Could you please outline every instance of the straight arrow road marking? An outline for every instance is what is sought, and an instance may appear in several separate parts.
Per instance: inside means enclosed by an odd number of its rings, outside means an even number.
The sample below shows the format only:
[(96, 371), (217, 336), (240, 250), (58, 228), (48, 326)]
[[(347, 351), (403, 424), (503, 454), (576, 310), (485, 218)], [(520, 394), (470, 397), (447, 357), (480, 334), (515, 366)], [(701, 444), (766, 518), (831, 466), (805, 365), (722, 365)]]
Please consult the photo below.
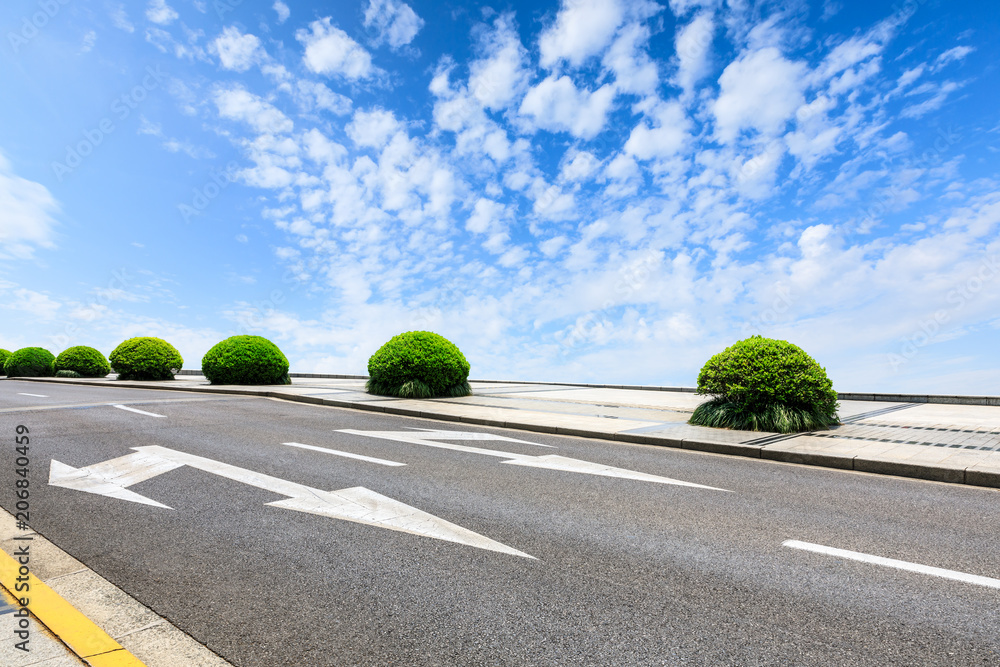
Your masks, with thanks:
[(18, 395), (28, 396), (33, 397), (37, 397), (46, 398), (49, 396), (45, 395), (34, 394), (32, 393), (27, 393), (19, 392)]
[(293, 442), (285, 442), (284, 445), (309, 450), (322, 452), (327, 454), (369, 462), (387, 466), (404, 466), (407, 464), (378, 458), (361, 455), (305, 444)]
[(186, 465), (216, 475), (285, 496), (285, 500), (271, 502), (267, 505), (409, 533), (527, 558), (534, 557), (457, 525), (362, 487), (355, 487), (328, 492), (206, 458), (158, 446), (133, 447), (136, 453), (77, 469), (55, 460), (51, 461), (49, 484), (168, 509), (172, 508), (130, 491), (126, 487)]
[(165, 415), (148, 412), (123, 405), (119, 404), (114, 404), (113, 407), (123, 410), (129, 411), (138, 414), (142, 414), (142, 415), (160, 418), (165, 418)]
[(951, 570), (883, 557), (793, 540), (786, 540), (781, 546), (862, 562), (939, 577), (992, 588), (1000, 589), (1000, 579), (997, 579)]
[(439, 440), (497, 440), (531, 444), (536, 444), (486, 433), (457, 432), (447, 431), (365, 431), (350, 429), (341, 429), (336, 432), (386, 439), (432, 447), (504, 458), (507, 464), (594, 475), (613, 477), (712, 490), (730, 492), (727, 490), (590, 462), (556, 455), (534, 456), (468, 446), (445, 442)]

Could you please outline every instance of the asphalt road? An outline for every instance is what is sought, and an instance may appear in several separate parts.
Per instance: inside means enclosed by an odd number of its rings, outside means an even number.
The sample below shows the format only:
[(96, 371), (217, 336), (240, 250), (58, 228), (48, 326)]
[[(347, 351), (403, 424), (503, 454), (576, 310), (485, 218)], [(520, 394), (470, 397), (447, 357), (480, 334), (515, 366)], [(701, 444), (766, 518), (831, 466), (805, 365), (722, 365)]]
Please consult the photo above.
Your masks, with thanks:
[[(794, 540), (1000, 579), (1000, 491), (652, 447), (486, 428), (252, 398), (0, 381), (0, 481), (0, 506), (13, 511), (14, 429), (21, 423), (32, 430), (32, 525), (37, 531), (234, 664), (244, 667), (362, 665), (1000, 665), (1000, 589), (781, 546)], [(477, 533), (533, 558), (267, 505), (289, 497), (187, 465), (127, 487), (169, 509), (46, 484), (51, 459), (79, 468), (134, 453), (131, 448), (155, 445), (325, 491), (362, 487)], [(496, 434), (524, 441), (462, 440), (450, 444), (509, 452), (514, 457), (556, 455), (722, 489), (718, 490), (507, 464), (504, 457), (340, 432), (342, 428), (364, 431), (446, 430)], [(286, 445), (289, 441), (407, 464), (395, 467)], [(110, 406), (112, 402), (163, 416), (149, 416)]]

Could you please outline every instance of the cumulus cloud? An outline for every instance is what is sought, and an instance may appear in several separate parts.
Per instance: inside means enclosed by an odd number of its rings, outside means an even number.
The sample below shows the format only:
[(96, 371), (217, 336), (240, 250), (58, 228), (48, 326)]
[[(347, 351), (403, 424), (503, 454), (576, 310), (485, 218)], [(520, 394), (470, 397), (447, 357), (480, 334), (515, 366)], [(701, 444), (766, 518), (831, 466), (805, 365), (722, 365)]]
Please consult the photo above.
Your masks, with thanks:
[(469, 91), (486, 108), (495, 110), (505, 108), (523, 89), (529, 76), (525, 68), (527, 54), (517, 33), (512, 15), (506, 14), (496, 18), (492, 29), (482, 37), (480, 47), (484, 56), (473, 61), (470, 66)]
[(290, 9), (286, 3), (281, 0), (276, 0), (272, 7), (277, 15), (279, 24), (285, 22), (290, 16)]
[(241, 72), (248, 70), (258, 59), (260, 55), (260, 40), (254, 34), (243, 34), (236, 26), (228, 26), (212, 43), (212, 50), (219, 58), (221, 66), (225, 69)]
[(624, 146), (625, 152), (642, 160), (670, 157), (676, 154), (684, 147), (688, 134), (690, 123), (682, 107), (677, 102), (661, 103), (650, 115), (655, 123), (651, 127), (645, 120), (634, 128)]
[(257, 133), (281, 133), (290, 132), (293, 128), (293, 123), (287, 116), (268, 102), (250, 92), (238, 85), (230, 87), (220, 87), (214, 92), (213, 99), (221, 117), (244, 122), (251, 126)]
[(769, 136), (780, 132), (795, 112), (804, 102), (804, 76), (807, 70), (804, 64), (787, 60), (776, 47), (767, 47), (755, 51), (745, 52), (735, 61), (726, 67), (719, 80), (720, 93), (713, 106), (716, 137), (725, 142), (732, 142), (742, 131), (750, 129)]
[(691, 92), (694, 87), (709, 71), (712, 42), (714, 37), (715, 23), (711, 12), (702, 12), (687, 24), (678, 28), (675, 39), (677, 70), (675, 77), (676, 84), (686, 92)]
[(58, 204), (48, 189), (39, 183), (28, 180), (15, 174), (10, 163), (4, 155), (0, 152), (0, 209), (4, 212), (0, 219), (0, 257), (11, 258), (31, 258), (36, 247), (53, 248), (55, 217), (59, 210)]
[(146, 12), (147, 19), (152, 22), (161, 25), (168, 25), (179, 18), (179, 14), (163, 0), (150, 0)]
[(620, 0), (563, 0), (554, 23), (542, 33), (539, 40), (540, 62), (543, 67), (550, 68), (564, 60), (578, 67), (589, 57), (599, 54), (607, 47), (625, 17), (625, 12)]
[(330, 16), (311, 22), (309, 30), (301, 29), (296, 32), (296, 38), (304, 47), (303, 61), (308, 69), (313, 72), (326, 75), (338, 75), (349, 80), (367, 79), (375, 73), (370, 54), (342, 30), (332, 24)]
[(557, 77), (549, 76), (527, 92), (519, 109), (521, 115), (530, 117), (534, 127), (555, 131), (566, 131), (579, 138), (590, 139), (597, 135), (604, 127), (616, 93), (614, 86), (608, 83), (592, 92), (587, 90), (579, 90), (568, 76)]
[(357, 146), (361, 147), (382, 148), (393, 134), (400, 130), (400, 125), (391, 112), (380, 109), (368, 111), (358, 110), (351, 121), (344, 130)]
[(409, 5), (398, 0), (370, 0), (369, 4), (365, 11), (364, 18), (364, 27), (376, 30), (376, 44), (388, 43), (391, 49), (397, 49), (410, 43), (424, 25), (424, 20), (417, 15)]

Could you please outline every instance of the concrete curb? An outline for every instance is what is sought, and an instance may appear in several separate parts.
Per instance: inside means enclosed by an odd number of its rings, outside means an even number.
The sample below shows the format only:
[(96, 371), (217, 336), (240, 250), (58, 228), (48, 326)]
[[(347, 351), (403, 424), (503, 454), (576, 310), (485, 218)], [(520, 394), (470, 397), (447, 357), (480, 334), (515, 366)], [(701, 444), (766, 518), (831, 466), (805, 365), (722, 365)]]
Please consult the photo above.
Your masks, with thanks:
[[(113, 386), (153, 390), (181, 391), (198, 393), (255, 396), (322, 406), (360, 410), (412, 417), (534, 432), (676, 448), (709, 453), (747, 457), (781, 462), (928, 480), (956, 484), (995, 488), (1000, 488), (1000, 473), (989, 470), (978, 470), (975, 465), (965, 468), (839, 456), (819, 453), (768, 449), (780, 446), (780, 442), (762, 445), (752, 445), (703, 439), (681, 439), (643, 434), (618, 433), (552, 426), (527, 422), (460, 416), (408, 407), (394, 407), (391, 403), (397, 399), (374, 400), (370, 402), (355, 402), (315, 396), (285, 394), (278, 391), (229, 387), (200, 387), (152, 386), (132, 381), (115, 381)], [(16, 380), (101, 386), (92, 381), (68, 378), (11, 378)], [(434, 399), (423, 399), (428, 403)]]

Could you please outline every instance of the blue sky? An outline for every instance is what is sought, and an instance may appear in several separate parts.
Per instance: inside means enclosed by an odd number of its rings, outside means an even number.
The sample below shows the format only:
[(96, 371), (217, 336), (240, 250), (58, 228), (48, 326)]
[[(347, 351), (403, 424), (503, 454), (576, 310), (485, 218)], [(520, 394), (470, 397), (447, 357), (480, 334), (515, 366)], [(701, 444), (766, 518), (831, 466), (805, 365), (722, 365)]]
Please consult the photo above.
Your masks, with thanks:
[(237, 332), (268, 336), (283, 348), (296, 372), (364, 373), (368, 357), (391, 335), (411, 329), (435, 330), (457, 343), (472, 363), (472, 377), (692, 386), (704, 360), (740, 338), (757, 333), (796, 342), (825, 366), (837, 389), (1000, 394), (1000, 190), (998, 186), (1000, 17), (991, 2), (843, 1), (583, 0), (493, 4), (384, 0), (328, 3), (219, 0), (38, 0), (4, 3), (0, 11), (0, 319), (0, 347), (93, 345), (107, 354), (124, 338), (148, 334), (172, 341), (193, 369), (213, 343)]

